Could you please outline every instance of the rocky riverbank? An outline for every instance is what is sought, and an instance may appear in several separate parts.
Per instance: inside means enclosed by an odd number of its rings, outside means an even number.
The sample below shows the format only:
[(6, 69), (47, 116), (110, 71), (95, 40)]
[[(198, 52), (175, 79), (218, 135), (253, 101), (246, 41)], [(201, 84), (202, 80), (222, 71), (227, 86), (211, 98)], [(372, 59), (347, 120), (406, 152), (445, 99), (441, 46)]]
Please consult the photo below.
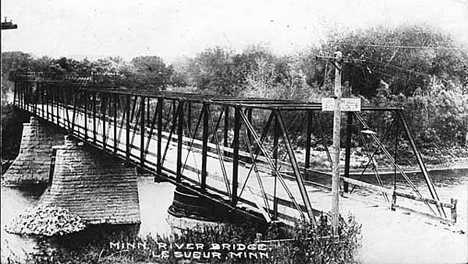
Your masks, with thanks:
[(6, 227), (6, 232), (22, 235), (40, 235), (49, 236), (69, 234), (83, 230), (86, 226), (78, 216), (73, 215), (67, 210), (62, 208), (46, 206), (40, 206), (38, 207), (34, 207), (29, 209), (12, 220)]

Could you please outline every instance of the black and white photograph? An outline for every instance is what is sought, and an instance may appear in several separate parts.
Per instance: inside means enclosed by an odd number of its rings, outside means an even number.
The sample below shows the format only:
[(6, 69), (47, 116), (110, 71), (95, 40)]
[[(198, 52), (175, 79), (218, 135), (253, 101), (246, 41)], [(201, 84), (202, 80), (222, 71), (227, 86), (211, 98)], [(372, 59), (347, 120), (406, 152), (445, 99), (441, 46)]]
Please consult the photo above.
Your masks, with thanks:
[(132, 264), (243, 263), (286, 264), (299, 263), (336, 264), (468, 264), (468, 0), (173, 0), (139, 0), (131, 1), (1, 0), (1, 264)]

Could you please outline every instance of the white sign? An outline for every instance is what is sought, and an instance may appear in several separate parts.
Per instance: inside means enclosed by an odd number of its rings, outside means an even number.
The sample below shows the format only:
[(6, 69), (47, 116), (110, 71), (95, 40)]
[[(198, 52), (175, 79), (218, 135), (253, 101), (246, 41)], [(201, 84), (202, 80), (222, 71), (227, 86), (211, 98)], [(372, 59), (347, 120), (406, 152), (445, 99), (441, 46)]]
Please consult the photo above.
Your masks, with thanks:
[[(340, 104), (341, 111), (361, 111), (361, 99), (359, 98), (342, 98)], [(322, 111), (334, 111), (335, 105), (335, 98), (322, 98)]]

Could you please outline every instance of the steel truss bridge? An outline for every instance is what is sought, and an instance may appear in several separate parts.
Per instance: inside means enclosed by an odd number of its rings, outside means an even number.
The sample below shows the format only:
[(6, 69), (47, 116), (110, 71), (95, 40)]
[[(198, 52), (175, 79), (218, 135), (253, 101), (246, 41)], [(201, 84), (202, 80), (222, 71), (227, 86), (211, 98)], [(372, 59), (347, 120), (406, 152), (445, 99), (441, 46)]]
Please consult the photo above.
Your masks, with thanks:
[[(314, 224), (318, 216), (330, 210), (330, 185), (314, 182), (315, 177), (330, 176), (331, 170), (314, 170), (314, 159), (311, 153), (313, 139), (323, 145), (330, 164), (326, 124), (332, 121), (331, 115), (321, 111), (321, 104), (286, 100), (232, 98), (197, 94), (160, 91), (136, 91), (93, 83), (88, 78), (78, 78), (61, 81), (41, 80), (21, 75), (14, 83), (14, 105), (62, 129), (84, 142), (136, 166), (144, 171), (152, 173), (178, 186), (182, 186), (230, 209), (265, 222), (280, 220), (287, 223), (303, 220)], [(343, 192), (349, 192), (349, 186), (365, 188), (379, 192), (391, 209), (400, 209), (418, 213), (450, 224), (456, 222), (456, 200), (452, 199), (450, 203), (441, 202), (414, 141), (401, 109), (363, 106), (361, 112), (347, 112), (347, 125), (345, 129), (345, 164), (341, 178)], [(382, 143), (390, 130), (404, 135), (409, 143), (428, 188), (420, 191), (398, 163), (398, 136), (392, 154)], [(350, 177), (351, 134), (360, 135), (372, 146), (366, 166), (358, 173), (363, 176), (367, 169), (372, 170), (378, 184), (372, 184), (363, 180)], [(383, 136), (373, 132), (366, 122), (365, 116), (376, 111), (387, 113), (394, 121)], [(394, 184), (391, 188), (383, 186), (375, 159), (377, 154), (384, 156), (393, 167)], [(413, 191), (407, 192), (397, 188), (396, 179), (401, 179)], [(404, 206), (406, 200), (420, 203), (421, 207)]]

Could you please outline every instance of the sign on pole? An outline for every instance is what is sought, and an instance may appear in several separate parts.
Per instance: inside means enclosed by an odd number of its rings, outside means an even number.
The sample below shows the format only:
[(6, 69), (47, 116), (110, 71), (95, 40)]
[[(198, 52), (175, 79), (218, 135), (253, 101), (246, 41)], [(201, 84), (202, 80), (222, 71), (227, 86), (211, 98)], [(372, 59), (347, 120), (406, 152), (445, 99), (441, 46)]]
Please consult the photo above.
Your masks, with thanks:
[[(340, 110), (342, 111), (353, 112), (357, 112), (361, 111), (361, 99), (359, 98), (341, 98), (340, 106)], [(322, 111), (334, 111), (335, 105), (335, 98), (322, 98)]]

